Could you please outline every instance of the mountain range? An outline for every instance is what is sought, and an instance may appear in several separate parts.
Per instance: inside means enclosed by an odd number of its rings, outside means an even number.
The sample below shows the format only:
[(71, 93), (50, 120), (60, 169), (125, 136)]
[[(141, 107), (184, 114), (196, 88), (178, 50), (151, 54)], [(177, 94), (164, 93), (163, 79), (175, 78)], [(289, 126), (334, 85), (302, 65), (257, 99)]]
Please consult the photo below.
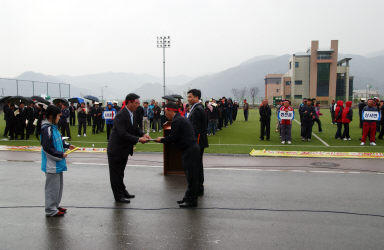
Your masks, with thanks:
[[(174, 93), (178, 94), (185, 95), (188, 89), (195, 88), (201, 89), (205, 98), (211, 97), (232, 96), (232, 88), (238, 88), (236, 89), (255, 87), (259, 88), (259, 96), (264, 96), (264, 75), (271, 73), (285, 73), (288, 69), (289, 54), (279, 56), (269, 55), (258, 56), (251, 58), (240, 64), (216, 73), (211, 74), (194, 78), (194, 77), (182, 75), (171, 77), (166, 77), (166, 94), (170, 94)], [(88, 94), (98, 96), (103, 92), (104, 98), (109, 100), (116, 99), (123, 99), (127, 93), (132, 92), (139, 94), (142, 98), (147, 100), (152, 98), (159, 99), (163, 96), (162, 78), (148, 74), (119, 73), (111, 72), (78, 76), (60, 75), (54, 76), (31, 72), (25, 72), (15, 78), (20, 79), (47, 82), (65, 82), (71, 84), (70, 91), (70, 96), (80, 96)], [(365, 56), (350, 54), (342, 54), (338, 57), (351, 57), (351, 73), (354, 77), (354, 89), (365, 89), (367, 84), (382, 91), (384, 88), (384, 81), (382, 77), (382, 72), (384, 68), (384, 51)], [(10, 81), (0, 80), (0, 87), (5, 95), (15, 95), (15, 84)], [(19, 89), (19, 95), (32, 95), (30, 85), (24, 83), (23, 87)], [(35, 94), (46, 94), (46, 85), (36, 84), (35, 90)], [(49, 90), (51, 96), (59, 96), (58, 86), (52, 85)], [(62, 85), (62, 95), (65, 96), (69, 91)]]

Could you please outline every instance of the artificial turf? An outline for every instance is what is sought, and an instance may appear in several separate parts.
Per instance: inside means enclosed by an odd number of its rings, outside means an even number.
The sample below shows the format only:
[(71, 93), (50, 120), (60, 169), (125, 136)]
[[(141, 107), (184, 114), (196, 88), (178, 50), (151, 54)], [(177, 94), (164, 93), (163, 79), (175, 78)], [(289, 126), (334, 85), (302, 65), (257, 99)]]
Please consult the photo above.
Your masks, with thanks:
[[(354, 118), (350, 126), (350, 131), (351, 141), (336, 140), (334, 136), (336, 132), (336, 125), (332, 125), (329, 110), (322, 110), (323, 114), (320, 118), (323, 129), (322, 133), (318, 132), (317, 124), (314, 123), (313, 132), (323, 140), (325, 144), (313, 136), (311, 142), (305, 142), (301, 141), (300, 132), (300, 126), (297, 122), (293, 122), (292, 131), (292, 145), (282, 145), (279, 138), (279, 134), (275, 132), (276, 124), (276, 111), (272, 110), (273, 114), (271, 122), (271, 137), (269, 141), (259, 139), (260, 135), (260, 127), (258, 110), (250, 110), (249, 121), (245, 122), (242, 110), (239, 110), (237, 120), (231, 125), (218, 131), (216, 135), (208, 137), (210, 146), (204, 152), (209, 153), (242, 154), (247, 154), (253, 149), (281, 150), (292, 151), (323, 151), (346, 152), (384, 152), (384, 140), (376, 140), (377, 146), (369, 146), (369, 141), (367, 140), (366, 146), (360, 146), (361, 129), (359, 127), (358, 112), (354, 109)], [(77, 126), (71, 126), (72, 144), (82, 147), (86, 147), (105, 148), (107, 146), (106, 131), (92, 136), (92, 128), (87, 126), (87, 137), (77, 137)], [(33, 136), (28, 140), (19, 140), (9, 141), (5, 138), (0, 141), (0, 145), (13, 145), (20, 146), (39, 145), (39, 141)], [(162, 144), (152, 143), (143, 144), (136, 144), (136, 151), (145, 152), (161, 152), (163, 149)], [(3, 134), (5, 123), (2, 114), (0, 119), (0, 130)], [(163, 135), (160, 133), (154, 133), (150, 132), (150, 137), (155, 138)]]

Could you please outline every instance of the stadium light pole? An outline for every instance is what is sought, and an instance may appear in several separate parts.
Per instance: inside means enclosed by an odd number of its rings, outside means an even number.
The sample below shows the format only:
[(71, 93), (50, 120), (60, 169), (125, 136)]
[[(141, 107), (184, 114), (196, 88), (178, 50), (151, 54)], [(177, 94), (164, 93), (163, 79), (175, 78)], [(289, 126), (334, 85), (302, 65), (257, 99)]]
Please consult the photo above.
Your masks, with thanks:
[(166, 92), (165, 89), (166, 88), (165, 85), (165, 50), (166, 48), (170, 48), (170, 36), (158, 36), (157, 39), (157, 48), (162, 48), (163, 50), (163, 92), (164, 96), (166, 95), (165, 92)]
[(104, 86), (102, 86), (101, 91), (101, 95), (102, 103), (104, 103), (104, 94), (103, 90), (104, 88), (108, 88), (108, 86), (106, 85)]

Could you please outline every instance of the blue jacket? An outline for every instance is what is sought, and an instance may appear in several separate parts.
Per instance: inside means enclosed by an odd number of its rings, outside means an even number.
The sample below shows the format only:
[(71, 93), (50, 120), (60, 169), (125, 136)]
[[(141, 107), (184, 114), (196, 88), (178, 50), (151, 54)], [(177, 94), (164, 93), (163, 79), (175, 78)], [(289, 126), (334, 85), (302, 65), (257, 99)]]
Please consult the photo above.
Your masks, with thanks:
[(66, 149), (68, 149), (70, 145), (63, 140), (57, 126), (51, 123), (44, 121), (41, 128), (42, 161), (41, 166), (41, 170), (46, 173), (60, 173), (67, 170), (66, 161), (63, 155)]
[(148, 108), (148, 119), (152, 119), (154, 116), (154, 112), (153, 111), (154, 105), (149, 105)]
[[(108, 107), (108, 105), (105, 109), (105, 111), (114, 111), (115, 113), (115, 117), (117, 113), (117, 112), (115, 108), (112, 107), (110, 110)], [(113, 125), (114, 121), (115, 120), (109, 119), (104, 120), (106, 121), (106, 124), (111, 125)]]

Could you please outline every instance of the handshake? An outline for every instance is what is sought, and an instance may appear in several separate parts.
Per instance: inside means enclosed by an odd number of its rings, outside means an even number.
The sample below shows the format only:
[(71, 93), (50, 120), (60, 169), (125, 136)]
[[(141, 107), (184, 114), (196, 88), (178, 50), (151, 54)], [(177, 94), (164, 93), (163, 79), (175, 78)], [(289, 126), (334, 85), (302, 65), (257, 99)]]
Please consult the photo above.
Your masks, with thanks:
[(160, 143), (162, 138), (164, 137), (159, 137), (155, 139), (153, 139), (148, 135), (150, 134), (145, 134), (144, 136), (139, 138), (139, 143), (140, 141), (143, 145), (144, 144), (150, 141), (154, 141)]

